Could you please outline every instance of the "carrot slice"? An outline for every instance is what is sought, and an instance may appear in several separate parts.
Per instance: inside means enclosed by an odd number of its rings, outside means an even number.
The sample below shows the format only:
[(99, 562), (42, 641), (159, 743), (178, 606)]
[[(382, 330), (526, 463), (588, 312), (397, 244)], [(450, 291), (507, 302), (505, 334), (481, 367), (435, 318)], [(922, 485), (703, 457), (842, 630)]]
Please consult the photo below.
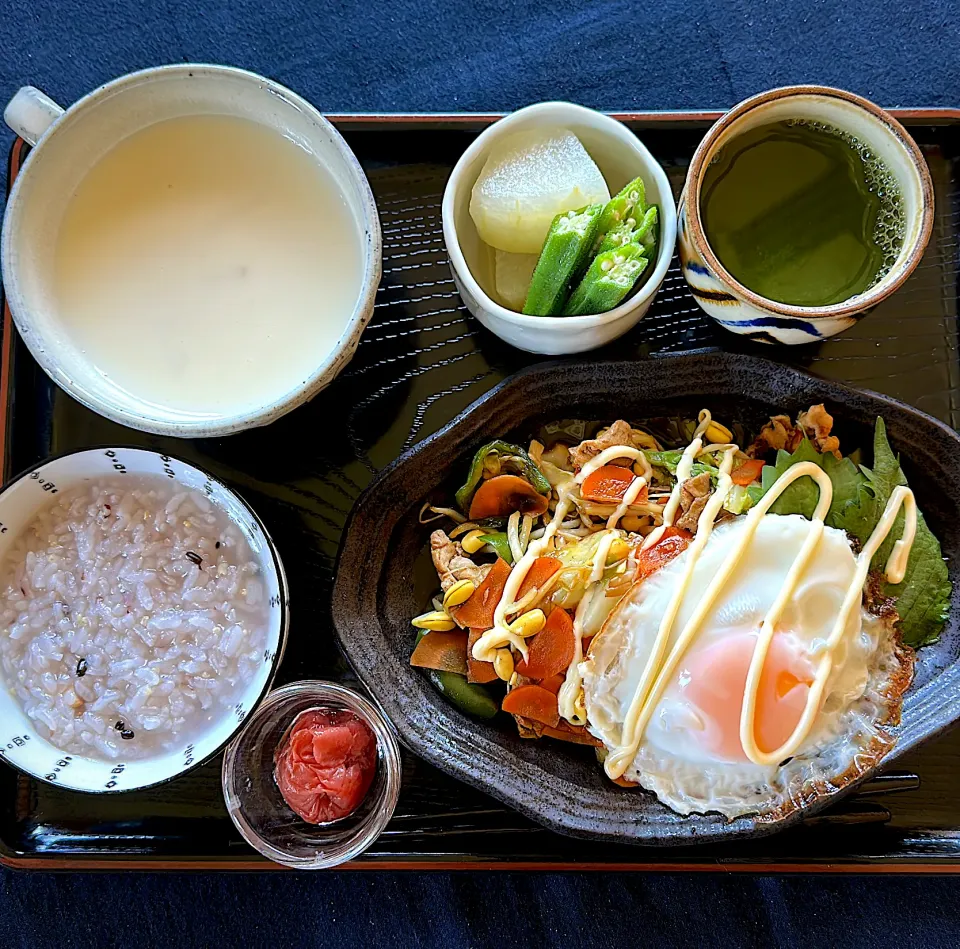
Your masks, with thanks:
[(574, 657), (575, 649), (574, 627), (572, 619), (565, 610), (557, 608), (552, 611), (543, 629), (533, 637), (529, 650), (528, 658), (519, 662), (515, 669), (519, 674), (536, 679), (544, 679), (567, 670)]
[(668, 527), (656, 544), (644, 550), (640, 551), (637, 557), (637, 565), (636, 580), (642, 580), (654, 573), (685, 550), (692, 538), (692, 533), (679, 528)]
[[(612, 465), (606, 465), (597, 469), (588, 476), (581, 485), (581, 496), (586, 499), (601, 503), (610, 503), (617, 504), (622, 500), (634, 478), (632, 470), (628, 467)], [(648, 490), (645, 484), (636, 499), (637, 503), (645, 501), (648, 495)]]
[(469, 516), (471, 520), (504, 516), (519, 510), (522, 514), (540, 515), (547, 511), (548, 499), (524, 479), (514, 475), (499, 475), (483, 482), (474, 495), (470, 505)]
[(561, 569), (560, 560), (554, 557), (538, 557), (531, 566), (519, 588), (516, 599), (520, 600), (534, 588), (539, 588), (557, 572)]
[(478, 629), (470, 629), (467, 641), (467, 680), (474, 683), (485, 684), (495, 680), (498, 678), (492, 662), (481, 661), (473, 658), (472, 651), (474, 644), (485, 631)]
[(504, 560), (498, 558), (478, 588), (464, 603), (452, 611), (455, 618), (462, 626), (485, 631), (493, 627), (495, 610), (501, 599), (511, 568)]
[(544, 726), (543, 735), (560, 740), (597, 747), (601, 746), (602, 742), (590, 733), (585, 727), (572, 725), (564, 720), (560, 720), (557, 726)]
[(560, 721), (557, 696), (548, 690), (537, 685), (530, 684), (520, 686), (511, 690), (504, 698), (502, 704), (503, 711), (539, 722), (552, 727), (556, 727)]
[(763, 460), (757, 459), (751, 459), (746, 461), (735, 469), (731, 474), (731, 479), (735, 485), (744, 486), (750, 485), (760, 477), (764, 464)]
[(556, 695), (559, 691), (565, 680), (565, 675), (561, 674), (557, 674), (544, 679), (537, 684)]
[(423, 637), (411, 656), (410, 664), (417, 667), (467, 675), (467, 634), (461, 631), (452, 631), (446, 632), (432, 631)]

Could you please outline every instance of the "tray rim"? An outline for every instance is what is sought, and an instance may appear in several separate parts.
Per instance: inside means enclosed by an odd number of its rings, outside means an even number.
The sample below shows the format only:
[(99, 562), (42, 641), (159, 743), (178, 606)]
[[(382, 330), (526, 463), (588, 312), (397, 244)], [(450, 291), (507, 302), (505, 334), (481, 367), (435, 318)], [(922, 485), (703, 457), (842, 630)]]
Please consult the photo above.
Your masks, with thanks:
[[(434, 126), (442, 127), (457, 126), (465, 128), (488, 125), (511, 113), (502, 111), (480, 112), (446, 112), (324, 112), (324, 117), (340, 128), (351, 130), (362, 130), (370, 125), (375, 128), (412, 126), (420, 128)], [(729, 109), (709, 109), (705, 110), (634, 110), (605, 112), (613, 118), (626, 123), (660, 125), (674, 124), (679, 127), (717, 121)], [(960, 123), (960, 107), (893, 107), (884, 109), (903, 123), (930, 125), (949, 125)]]
[[(352, 871), (375, 870), (542, 870), (673, 872), (883, 874), (960, 874), (960, 856), (945, 855), (934, 858), (914, 855), (794, 859), (775, 862), (706, 857), (701, 861), (669, 860), (669, 851), (659, 850), (668, 859), (644, 861), (511, 860), (461, 859), (414, 853), (402, 857), (361, 857), (337, 869)], [(13, 870), (196, 871), (281, 871), (289, 869), (247, 854), (214, 859), (129, 856), (121, 854), (107, 856), (21, 855), (0, 839), (0, 866)], [(500, 112), (323, 112), (324, 116), (342, 131), (390, 131), (485, 127), (510, 113)], [(9, 475), (8, 436), (12, 404), (11, 394), (15, 329), (6, 297), (3, 293), (2, 342), (0, 346), (0, 477)], [(607, 113), (621, 122), (659, 127), (692, 128), (717, 121), (728, 109), (611, 111)], [(885, 109), (905, 125), (960, 126), (960, 107), (895, 107)], [(16, 136), (9, 151), (7, 193), (20, 167), (26, 141)]]

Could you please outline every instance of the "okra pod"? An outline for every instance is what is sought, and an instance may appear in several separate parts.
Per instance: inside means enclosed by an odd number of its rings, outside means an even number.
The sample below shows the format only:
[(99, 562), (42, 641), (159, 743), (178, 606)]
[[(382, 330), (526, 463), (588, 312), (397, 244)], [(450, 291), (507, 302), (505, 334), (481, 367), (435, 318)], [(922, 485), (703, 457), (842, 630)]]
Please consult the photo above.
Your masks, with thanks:
[(645, 186), (642, 178), (638, 177), (629, 183), (615, 196), (604, 207), (600, 222), (599, 233), (603, 235), (622, 224), (630, 218), (638, 221), (645, 208)]
[(619, 248), (607, 251), (596, 257), (579, 285), (570, 297), (564, 309), (564, 314), (573, 316), (604, 313), (614, 308), (625, 298), (650, 262), (642, 255), (640, 245), (629, 244)]
[(527, 315), (549, 316), (558, 314), (562, 309), (570, 285), (592, 252), (598, 232), (603, 205), (596, 204), (580, 210), (561, 213), (554, 218), (534, 270), (523, 311)]
[(610, 250), (630, 244), (638, 244), (646, 256), (653, 256), (649, 251), (655, 243), (658, 214), (658, 209), (657, 205), (651, 205), (638, 221), (630, 218), (609, 231), (601, 237), (597, 250), (597, 254), (605, 253)]

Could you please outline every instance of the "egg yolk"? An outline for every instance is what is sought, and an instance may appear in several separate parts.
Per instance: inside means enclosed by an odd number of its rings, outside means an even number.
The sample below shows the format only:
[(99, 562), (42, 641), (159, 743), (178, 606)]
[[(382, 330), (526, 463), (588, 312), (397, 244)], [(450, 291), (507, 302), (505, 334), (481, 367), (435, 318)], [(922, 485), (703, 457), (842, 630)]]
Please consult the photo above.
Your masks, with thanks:
[[(706, 750), (726, 760), (748, 761), (740, 741), (740, 720), (747, 675), (757, 640), (755, 633), (732, 636), (688, 656), (680, 675), (681, 689), (687, 701), (696, 708), (704, 725), (702, 743)], [(778, 632), (773, 637), (767, 655), (758, 690), (755, 720), (755, 738), (761, 751), (768, 752), (780, 747), (792, 734), (802, 715), (813, 678), (813, 672), (807, 659), (799, 653), (788, 635)]]

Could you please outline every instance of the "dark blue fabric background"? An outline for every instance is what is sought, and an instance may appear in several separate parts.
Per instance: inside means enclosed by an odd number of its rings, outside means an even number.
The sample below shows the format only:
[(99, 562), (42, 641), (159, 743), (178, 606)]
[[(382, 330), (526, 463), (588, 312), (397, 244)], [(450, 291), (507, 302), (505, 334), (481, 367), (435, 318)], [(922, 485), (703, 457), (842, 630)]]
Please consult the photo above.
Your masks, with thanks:
[[(547, 2), (424, 0), (346, 0), (342, 2), (246, 0), (216, 5), (192, 0), (0, 0), (0, 100), (28, 81), (66, 104), (99, 83), (133, 69), (174, 61), (212, 61), (242, 66), (276, 78), (327, 111), (504, 111), (544, 98), (567, 98), (609, 110), (719, 108), (774, 85), (811, 80), (846, 87), (888, 106), (960, 106), (960, 14), (956, 0), (865, 0), (858, 2), (783, 0), (551, 0)], [(728, 946), (848, 946), (957, 947), (960, 886), (947, 879), (872, 877), (785, 878), (555, 874), (98, 875), (31, 875), (0, 872), (0, 947), (243, 946), (445, 947)]]

